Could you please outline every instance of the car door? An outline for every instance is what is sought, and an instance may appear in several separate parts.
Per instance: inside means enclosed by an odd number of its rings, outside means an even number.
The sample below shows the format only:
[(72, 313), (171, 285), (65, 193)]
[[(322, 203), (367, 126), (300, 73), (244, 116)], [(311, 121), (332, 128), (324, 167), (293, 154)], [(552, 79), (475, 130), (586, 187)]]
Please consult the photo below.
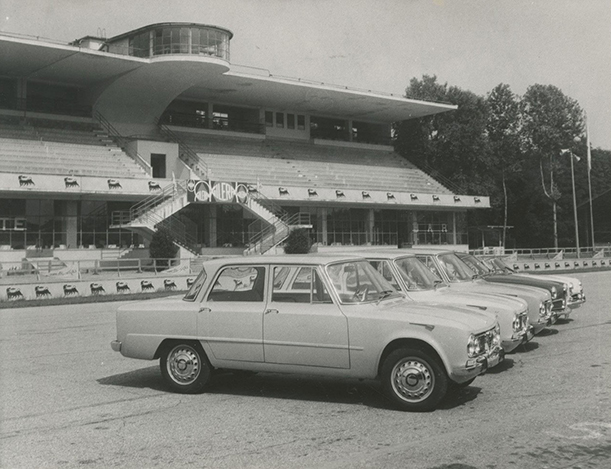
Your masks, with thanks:
[(265, 289), (266, 268), (261, 265), (232, 265), (221, 268), (209, 291), (204, 298), (199, 311), (197, 325), (199, 338), (207, 342), (217, 360), (231, 360), (257, 362), (263, 362), (263, 340), (262, 317), (266, 308)]
[(263, 318), (265, 363), (312, 366), (335, 368), (350, 368), (347, 319), (330, 297), (328, 291), (315, 267), (294, 265), (272, 266), (272, 294)]

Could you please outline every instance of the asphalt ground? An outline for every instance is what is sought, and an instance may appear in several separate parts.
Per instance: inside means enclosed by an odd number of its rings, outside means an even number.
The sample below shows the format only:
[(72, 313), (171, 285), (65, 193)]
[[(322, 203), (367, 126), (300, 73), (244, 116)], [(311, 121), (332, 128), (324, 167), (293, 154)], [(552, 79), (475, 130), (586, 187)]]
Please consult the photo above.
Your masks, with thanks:
[(566, 321), (561, 321), (507, 357), (503, 363), (466, 388), (450, 394), (436, 411), (425, 413), (404, 413), (392, 409), (376, 382), (324, 379), (263, 373), (246, 377), (227, 373), (216, 376), (207, 393), (189, 396), (170, 393), (161, 378), (158, 363), (128, 359), (110, 349), (109, 343), (115, 336), (115, 303), (84, 304), (0, 310), (0, 466), (8, 468), (208, 467), (315, 468), (510, 468), (611, 468), (611, 272), (573, 274), (583, 281), (589, 300)]

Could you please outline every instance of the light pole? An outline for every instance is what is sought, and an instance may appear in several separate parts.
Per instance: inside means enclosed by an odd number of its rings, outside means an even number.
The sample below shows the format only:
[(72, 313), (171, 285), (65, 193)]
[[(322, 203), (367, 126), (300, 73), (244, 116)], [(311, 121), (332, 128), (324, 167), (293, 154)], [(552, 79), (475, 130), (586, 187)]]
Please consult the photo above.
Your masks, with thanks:
[[(579, 157), (573, 154), (573, 152), (569, 149), (561, 150), (561, 154), (569, 154), (571, 166), (572, 188), (574, 218), (576, 249), (577, 258), (580, 258), (580, 247), (578, 227), (577, 205), (576, 202), (575, 181), (574, 170), (574, 159), (577, 159), (579, 162)], [(578, 143), (582, 140), (578, 137), (574, 137), (574, 143)]]

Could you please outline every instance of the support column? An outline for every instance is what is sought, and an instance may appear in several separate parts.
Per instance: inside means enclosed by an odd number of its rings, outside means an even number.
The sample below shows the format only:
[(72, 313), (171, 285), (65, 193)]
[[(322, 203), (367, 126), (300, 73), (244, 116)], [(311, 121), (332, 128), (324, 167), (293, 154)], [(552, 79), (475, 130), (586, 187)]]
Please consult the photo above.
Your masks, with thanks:
[(214, 128), (213, 127), (213, 104), (209, 102), (207, 104), (206, 116), (207, 118), (207, 127), (210, 129)]
[(327, 246), (328, 244), (328, 227), (327, 212), (327, 208), (319, 208), (318, 219), (318, 224), (320, 232), (320, 239), (318, 240), (322, 245)]
[(456, 212), (452, 212), (452, 229), (453, 241), (453, 245), (457, 245), (458, 244), (457, 239), (457, 231), (456, 216)]
[(74, 248), (78, 247), (78, 201), (60, 201), (58, 205), (56, 205), (56, 216), (61, 216), (61, 227), (62, 235), (55, 241), (59, 244), (63, 244), (70, 248)]
[(208, 205), (207, 216), (204, 223), (204, 237), (209, 247), (217, 247), (217, 239), (218, 235), (217, 230), (217, 205)]
[(372, 245), (374, 238), (375, 216), (373, 209), (368, 209), (366, 213), (366, 240), (367, 244)]

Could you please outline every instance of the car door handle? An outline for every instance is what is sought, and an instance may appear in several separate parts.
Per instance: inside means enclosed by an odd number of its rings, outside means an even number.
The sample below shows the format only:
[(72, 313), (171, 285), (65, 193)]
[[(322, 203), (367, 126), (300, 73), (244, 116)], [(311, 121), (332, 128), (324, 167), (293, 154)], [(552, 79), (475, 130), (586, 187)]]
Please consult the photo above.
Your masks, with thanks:
[(267, 309), (264, 314), (267, 314), (265, 315), (272, 313), (278, 314), (280, 312), (276, 309)]
[(199, 308), (199, 313), (210, 313), (211, 311), (211, 309), (207, 307), (203, 306)]

